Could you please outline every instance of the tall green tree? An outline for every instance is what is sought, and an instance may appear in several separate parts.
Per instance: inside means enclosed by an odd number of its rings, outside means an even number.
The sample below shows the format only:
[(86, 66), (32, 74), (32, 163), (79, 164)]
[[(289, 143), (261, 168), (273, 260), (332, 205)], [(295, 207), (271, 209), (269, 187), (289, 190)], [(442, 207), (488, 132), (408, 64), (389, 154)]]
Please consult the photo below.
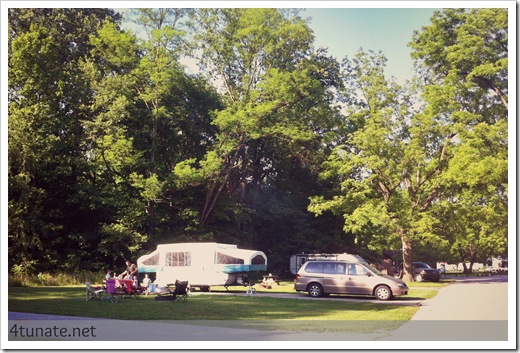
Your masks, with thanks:
[(90, 36), (91, 52), (81, 63), (84, 76), (94, 96), (89, 107), (92, 116), (83, 121), (86, 136), (83, 142), (85, 147), (87, 160), (90, 168), (87, 180), (96, 198), (92, 206), (101, 210), (104, 217), (97, 219), (96, 225), (99, 239), (96, 255), (105, 257), (111, 266), (135, 253), (147, 239), (143, 229), (146, 218), (144, 214), (145, 202), (134, 182), (141, 175), (140, 162), (144, 153), (135, 148), (134, 139), (130, 134), (126, 121), (133, 115), (135, 95), (132, 89), (133, 80), (131, 74), (138, 67), (140, 50), (136, 39), (133, 35), (124, 32), (111, 22), (105, 22), (98, 32)]
[(106, 19), (117, 20), (118, 16), (113, 11), (104, 9), (10, 9), (8, 14), (9, 26), (8, 84), (9, 88), (9, 154), (8, 169), (9, 191), (9, 264), (17, 266), (17, 270), (26, 272), (64, 268), (75, 268), (85, 263), (95, 245), (95, 231), (90, 220), (97, 218), (97, 212), (90, 207), (88, 190), (84, 185), (82, 177), (88, 168), (82, 144), (84, 132), (81, 120), (90, 118), (87, 107), (93, 95), (82, 76), (79, 62), (90, 51), (89, 36), (95, 33)]
[(173, 27), (181, 14), (163, 9), (137, 11), (139, 23), (147, 29), (148, 37), (139, 39), (108, 22), (91, 40), (94, 47), (91, 58), (85, 61), (84, 67), (96, 96), (91, 108), (96, 119), (88, 124), (90, 155), (105, 188), (103, 205), (109, 205), (107, 220), (100, 224), (103, 237), (99, 250), (106, 254), (120, 252), (118, 256), (137, 256), (143, 247), (147, 249), (154, 246), (164, 236), (183, 234), (188, 226), (184, 224), (184, 214), (189, 214), (191, 198), (189, 194), (180, 195), (173, 180), (172, 169), (177, 162), (186, 158), (202, 156), (213, 132), (208, 111), (218, 106), (218, 99), (213, 91), (204, 80), (186, 74), (178, 60), (183, 33)]
[(458, 98), (462, 103), (469, 104), (478, 102), (483, 105), (481, 110), (489, 112), (487, 117), (493, 119), (491, 115), (501, 115), (508, 106), (508, 16), (507, 9), (493, 8), (495, 9), (449, 9), (435, 12), (431, 20), (431, 24), (420, 31), (416, 31), (410, 44), (412, 50), (412, 56), (416, 61), (421, 76), (429, 86), (437, 84), (456, 89)]
[(348, 136), (345, 144), (337, 147), (323, 166), (322, 176), (340, 184), (339, 194), (330, 199), (320, 196), (312, 197), (309, 209), (319, 215), (328, 210), (345, 218), (345, 231), (356, 234), (359, 243), (365, 243), (368, 247), (394, 249), (399, 245), (403, 252), (403, 259), (405, 280), (412, 281), (412, 253), (414, 243), (423, 242), (436, 235), (420, 232), (426, 215), (432, 204), (443, 192), (443, 185), (440, 178), (451, 155), (448, 148), (452, 143), (453, 135), (449, 133), (449, 126), (443, 120), (437, 120), (426, 112), (418, 113), (414, 111), (414, 101), (404, 88), (385, 78), (384, 73), (386, 58), (380, 53), (360, 51), (353, 60), (345, 60), (345, 81), (349, 83), (351, 102), (346, 114), (356, 128)]
[(448, 166), (445, 183), (449, 186), (450, 206), (439, 214), (439, 221), (445, 225), (437, 224), (443, 232), (449, 231), (452, 242), (452, 252), (458, 255), (461, 262), (483, 261), (488, 256), (504, 255), (507, 251), (508, 129), (508, 18), (507, 9), (448, 9), (434, 14), (431, 25), (416, 33), (411, 44), (413, 57), (426, 83), (423, 96), (435, 114), (448, 116), (452, 124), (452, 130), (458, 142), (453, 150), (454, 155)]
[(226, 107), (214, 113), (213, 123), (218, 130), (214, 143), (202, 160), (191, 159), (177, 165), (174, 171), (183, 185), (207, 185), (206, 196), (199, 215), (202, 225), (211, 221), (217, 206), (229, 200), (238, 228), (243, 222), (238, 219), (248, 220), (248, 215), (258, 204), (261, 189), (272, 184), (288, 164), (281, 161), (289, 159), (300, 159), (303, 163), (311, 155), (310, 151), (319, 149), (319, 140), (325, 136), (327, 129), (332, 130), (334, 112), (329, 105), (332, 84), (335, 67), (328, 62), (324, 53), (313, 53), (312, 48), (313, 35), (305, 22), (298, 17), (285, 17), (283, 13), (275, 9), (202, 9), (196, 12), (194, 40), (201, 54), (200, 63), (206, 72), (220, 84)]
[(17, 271), (36, 271), (114, 266), (122, 258), (139, 255), (142, 247), (166, 234), (175, 234), (189, 227), (185, 222), (195, 202), (197, 191), (178, 193), (172, 171), (176, 163), (187, 158), (202, 158), (212, 138), (214, 129), (208, 112), (219, 106), (217, 95), (204, 79), (187, 75), (178, 60), (185, 34), (173, 27), (184, 11), (142, 11), (141, 22), (151, 36), (141, 40), (119, 28), (119, 16), (109, 10), (17, 9), (10, 12), (9, 73), (9, 242), (10, 264)]
[[(178, 162), (191, 158), (202, 158), (215, 133), (215, 128), (211, 124), (210, 111), (220, 107), (219, 98), (214, 90), (203, 78), (187, 75), (180, 61), (181, 55), (187, 51), (185, 27), (186, 17), (192, 11), (187, 9), (136, 9), (137, 22), (145, 28), (148, 37), (141, 44), (143, 54), (138, 67), (131, 75), (136, 78), (133, 88), (137, 93), (138, 102), (135, 123), (139, 128), (135, 130), (136, 147), (144, 153), (143, 174), (141, 178), (141, 187), (147, 200), (148, 232), (151, 236), (169, 226), (167, 220), (178, 220), (171, 223), (184, 222), (187, 215), (192, 213), (192, 196), (179, 197), (173, 169)], [(179, 219), (176, 214), (184, 215)]]
[(405, 280), (412, 280), (412, 249), (423, 244), (439, 244), (438, 248), (450, 248), (464, 260), (474, 261), (476, 257), (492, 249), (498, 252), (504, 251), (507, 242), (506, 233), (491, 226), (493, 221), (503, 224), (507, 218), (507, 13), (499, 9), (465, 10), (449, 10), (434, 13), (431, 25), (416, 33), (411, 44), (422, 81), (421, 93), (424, 104), (417, 113), (411, 109), (414, 105), (403, 96), (399, 87), (387, 83), (382, 72), (384, 60), (361, 53), (355, 60), (347, 61), (347, 82), (352, 82), (354, 89), (350, 95), (348, 116), (356, 127), (345, 145), (339, 147), (324, 166), (324, 176), (336, 181), (341, 187), (341, 192), (330, 200), (320, 196), (311, 199), (310, 210), (318, 214), (328, 210), (345, 216), (345, 229), (361, 235), (368, 234), (366, 245), (373, 246), (391, 243), (394, 235), (399, 235), (402, 245)]

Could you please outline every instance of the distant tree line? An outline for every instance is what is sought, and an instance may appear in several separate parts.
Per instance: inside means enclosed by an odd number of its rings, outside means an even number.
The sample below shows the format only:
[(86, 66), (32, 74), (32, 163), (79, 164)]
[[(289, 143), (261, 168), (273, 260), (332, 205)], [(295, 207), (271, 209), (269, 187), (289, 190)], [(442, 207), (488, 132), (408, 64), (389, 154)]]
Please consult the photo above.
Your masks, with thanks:
[[(410, 42), (418, 79), (401, 86), (384, 74), (386, 59), (382, 53), (361, 50), (353, 57), (338, 61), (321, 48), (315, 48), (313, 32), (299, 11), (271, 9), (139, 9), (131, 12), (137, 33), (122, 29), (122, 15), (110, 9), (19, 9), (9, 9), (9, 147), (8, 158), (9, 206), (9, 268), (12, 273), (29, 274), (41, 272), (87, 270), (121, 266), (123, 258), (136, 258), (164, 242), (217, 241), (265, 251), (271, 271), (286, 272), (290, 255), (300, 252), (352, 252), (376, 262), (384, 249), (402, 249), (406, 280), (411, 280), (411, 259), (476, 261), (491, 255), (507, 256), (508, 148), (508, 34), (506, 9), (450, 9), (434, 12), (430, 25), (414, 33)], [(197, 73), (182, 64), (189, 61), (199, 64)]]

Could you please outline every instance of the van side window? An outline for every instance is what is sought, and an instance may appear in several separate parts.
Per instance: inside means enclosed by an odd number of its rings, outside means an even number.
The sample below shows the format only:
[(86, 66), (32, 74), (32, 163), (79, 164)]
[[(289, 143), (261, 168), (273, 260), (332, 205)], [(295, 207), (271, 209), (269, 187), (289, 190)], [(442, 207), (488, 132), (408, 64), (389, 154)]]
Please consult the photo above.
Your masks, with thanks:
[(328, 274), (345, 274), (345, 264), (339, 263), (326, 263), (324, 268), (323, 273)]
[(361, 265), (355, 264), (349, 264), (348, 267), (348, 274), (351, 275), (363, 275), (365, 274), (365, 270)]
[(312, 262), (308, 262), (306, 267), (305, 270), (308, 273), (323, 273), (323, 263), (319, 262), (314, 262), (310, 261)]

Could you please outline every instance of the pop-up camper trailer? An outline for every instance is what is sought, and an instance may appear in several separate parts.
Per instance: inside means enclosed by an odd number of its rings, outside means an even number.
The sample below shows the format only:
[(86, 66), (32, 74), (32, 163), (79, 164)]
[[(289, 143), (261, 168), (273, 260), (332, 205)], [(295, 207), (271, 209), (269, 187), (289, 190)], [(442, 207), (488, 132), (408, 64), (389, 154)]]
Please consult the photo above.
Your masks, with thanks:
[(267, 257), (262, 251), (238, 249), (236, 245), (217, 243), (176, 243), (158, 245), (156, 250), (150, 254), (142, 256), (137, 261), (139, 273), (156, 272), (156, 281), (162, 285), (173, 283), (177, 280), (189, 281), (190, 287), (198, 287), (202, 290), (209, 290), (210, 286), (215, 285), (229, 286), (243, 284), (248, 273), (254, 271), (265, 271), (267, 267)]

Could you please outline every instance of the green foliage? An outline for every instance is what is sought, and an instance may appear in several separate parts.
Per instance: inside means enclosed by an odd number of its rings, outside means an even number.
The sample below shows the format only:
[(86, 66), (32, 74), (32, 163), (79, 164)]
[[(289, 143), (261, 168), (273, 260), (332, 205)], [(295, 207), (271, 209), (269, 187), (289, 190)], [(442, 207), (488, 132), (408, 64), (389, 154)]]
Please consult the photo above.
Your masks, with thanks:
[[(504, 251), (504, 240), (507, 232), (495, 232), (483, 224), (492, 219), (481, 214), (492, 209), (504, 215), (492, 200), (507, 202), (507, 151), (506, 122), (501, 120), (500, 105), (508, 106), (499, 90), (505, 82), (502, 60), (498, 59), (500, 70), (493, 72), (501, 87), (479, 86), (482, 80), (476, 78), (477, 72), (483, 73), (495, 56), (485, 56), (483, 61), (470, 61), (476, 55), (460, 52), (470, 47), (477, 38), (470, 28), (470, 22), (490, 15), (486, 12), (447, 10), (434, 16), (433, 25), (416, 34), (412, 46), (415, 50), (414, 57), (422, 60), (427, 83), (423, 90), (425, 106), (416, 111), (418, 105), (411, 100), (412, 94), (385, 79), (383, 70), (386, 59), (381, 55), (360, 52), (354, 59), (344, 61), (346, 86), (350, 104), (348, 112), (356, 129), (348, 135), (347, 143), (336, 148), (323, 166), (322, 178), (338, 184), (337, 194), (328, 199), (321, 196), (312, 197), (309, 210), (319, 215), (328, 210), (345, 218), (345, 230), (354, 233), (358, 242), (374, 248), (391, 249), (396, 235), (402, 242), (405, 274), (411, 271), (411, 245), (420, 248), (434, 246), (437, 251), (451, 248), (461, 254), (461, 259), (473, 261), (482, 250)], [(458, 229), (447, 231), (447, 209), (452, 205), (457, 208), (457, 216), (451, 220)], [(497, 24), (498, 38), (503, 39), (503, 28), (499, 19), (486, 25)], [(445, 31), (448, 22), (454, 28), (454, 33)], [(470, 207), (471, 211), (462, 213), (462, 207)], [(477, 92), (476, 87), (489, 89)], [(496, 219), (505, 220), (495, 212)], [(493, 31), (489, 27), (478, 31)], [(470, 215), (479, 217), (480, 221), (476, 221)], [(474, 66), (475, 72), (467, 72)]]
[(82, 77), (79, 63), (89, 51), (88, 37), (99, 29), (98, 24), (109, 18), (117, 18), (112, 11), (92, 9), (10, 9), (9, 14), (9, 176), (9, 252), (10, 266), (31, 263), (24, 270), (28, 272), (49, 270), (66, 264), (68, 249), (76, 249), (80, 253), (88, 253), (93, 246), (92, 229), (84, 220), (97, 218), (95, 212), (89, 207), (90, 201), (84, 198), (85, 189), (80, 180), (89, 171), (80, 142), (84, 137), (81, 121), (89, 116), (85, 106), (91, 98), (91, 93)]
[[(309, 210), (317, 214), (330, 211), (345, 218), (345, 231), (356, 233), (358, 242), (374, 246), (379, 242), (362, 239), (366, 236), (378, 238), (378, 233), (387, 239), (382, 250), (392, 245), (391, 234), (398, 235), (400, 230), (407, 229), (406, 236), (412, 238), (413, 232), (409, 228), (418, 215), (419, 205), (416, 198), (411, 201), (406, 179), (417, 172), (412, 169), (416, 158), (416, 165), (429, 165), (419, 160), (421, 154), (411, 148), (416, 138), (411, 134), (409, 124), (413, 119), (411, 107), (407, 105), (408, 97), (403, 94), (402, 88), (386, 81), (383, 72), (385, 60), (381, 54), (360, 52), (353, 60), (344, 60), (346, 79), (349, 86), (347, 92), (359, 96), (348, 111), (358, 129), (348, 134), (348, 144), (336, 148), (323, 166), (322, 177), (339, 183), (339, 194), (326, 201), (323, 197), (312, 197)], [(366, 229), (376, 233), (367, 234)]]
[(488, 102), (484, 106), (491, 107), (491, 111), (499, 112), (508, 106), (508, 68), (508, 20), (507, 9), (493, 8), (495, 9), (448, 9), (436, 12), (431, 20), (432, 24), (420, 32), (415, 32), (413, 40), (410, 45), (414, 50), (411, 56), (422, 61), (423, 75), (431, 84), (441, 81), (441, 86), (446, 83), (459, 91), (462, 96), (468, 96), (467, 104)]
[(487, 257), (500, 255), (507, 258), (507, 195), (508, 185), (507, 92), (508, 80), (507, 57), (507, 11), (503, 9), (474, 9), (469, 11), (461, 10), (447, 10), (436, 13), (432, 19), (432, 25), (415, 34), (411, 45), (414, 50), (413, 56), (422, 62), (423, 73), (428, 83), (423, 97), (430, 103), (429, 110), (452, 122), (452, 131), (457, 134), (458, 143), (454, 147), (442, 181), (446, 188), (445, 201), (436, 205), (428, 230), (444, 236), (449, 240), (451, 251), (462, 262), (484, 261)]
[(40, 272), (35, 275), (29, 275), (15, 271), (11, 274), (9, 274), (8, 283), (10, 288), (17, 287), (34, 287), (49, 286), (56, 287), (84, 285), (85, 281), (90, 280), (96, 283), (100, 283), (107, 273), (102, 271), (98, 272), (93, 272), (77, 270), (72, 272)]
[[(120, 16), (107, 9), (9, 9), (8, 238), (9, 271), (16, 276), (30, 276), (44, 284), (51, 283), (52, 271), (91, 270), (114, 266), (154, 249), (158, 243), (189, 241), (222, 241), (267, 252), (270, 272), (286, 272), (290, 255), (299, 252), (353, 252), (376, 260), (383, 249), (405, 248), (405, 263), (411, 263), (412, 252), (431, 258), (455, 257), (470, 261), (494, 255), (507, 256), (508, 149), (507, 98), (508, 94), (507, 13), (504, 9), (448, 9), (434, 13), (431, 25), (414, 34), (411, 45), (422, 84), (400, 86), (383, 75), (386, 59), (382, 53), (362, 52), (340, 64), (323, 49), (313, 48), (313, 33), (298, 11), (267, 9), (140, 9), (129, 13), (141, 32), (133, 34), (120, 28)], [(197, 61), (202, 71), (190, 75), (180, 61), (183, 55)]]
[(328, 69), (322, 53), (310, 57), (312, 33), (299, 17), (285, 18), (276, 9), (201, 9), (195, 13), (193, 20), (195, 24), (194, 44), (201, 52), (200, 63), (213, 78), (218, 78), (223, 84), (223, 91), (227, 99), (226, 107), (214, 113), (213, 123), (218, 129), (215, 142), (200, 161), (189, 159), (175, 166), (174, 173), (180, 186), (206, 185), (206, 198), (199, 217), (202, 224), (210, 222), (216, 208), (226, 200), (234, 200), (236, 208), (232, 213), (238, 217), (235, 221), (240, 224), (247, 219), (246, 214), (251, 213), (247, 208), (257, 208), (260, 191), (269, 185), (271, 179), (284, 172), (279, 168), (292, 158), (305, 159), (302, 155), (311, 141), (318, 141), (323, 137), (321, 133), (335, 117), (334, 112), (328, 104), (329, 87), (315, 75), (318, 71)]

